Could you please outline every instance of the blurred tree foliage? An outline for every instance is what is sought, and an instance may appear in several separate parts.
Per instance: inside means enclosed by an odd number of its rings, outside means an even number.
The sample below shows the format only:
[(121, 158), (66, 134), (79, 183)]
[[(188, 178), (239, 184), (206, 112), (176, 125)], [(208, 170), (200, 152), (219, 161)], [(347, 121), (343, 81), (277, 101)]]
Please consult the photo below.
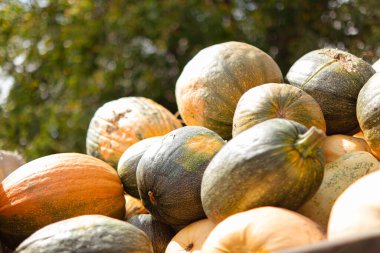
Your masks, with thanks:
[(80, 0), (9, 0), (0, 3), (0, 71), (14, 78), (14, 84), (7, 101), (0, 108), (0, 149), (16, 149), (25, 154), (28, 160), (58, 152), (85, 152), (85, 141), (88, 124), (96, 109), (106, 102), (124, 96), (143, 96), (151, 98), (176, 112), (174, 92), (175, 82), (184, 66), (199, 50), (213, 44), (232, 40), (248, 42), (273, 56), (285, 75), (292, 63), (306, 52), (323, 47), (333, 47), (346, 50), (372, 63), (380, 56), (379, 40), (380, 34), (380, 5), (378, 0), (339, 0), (335, 1), (273, 0), (250, 1), (246, 0), (203, 1), (191, 0), (186, 1), (174, 0), (159, 1), (153, 0), (136, 1), (128, 0)]

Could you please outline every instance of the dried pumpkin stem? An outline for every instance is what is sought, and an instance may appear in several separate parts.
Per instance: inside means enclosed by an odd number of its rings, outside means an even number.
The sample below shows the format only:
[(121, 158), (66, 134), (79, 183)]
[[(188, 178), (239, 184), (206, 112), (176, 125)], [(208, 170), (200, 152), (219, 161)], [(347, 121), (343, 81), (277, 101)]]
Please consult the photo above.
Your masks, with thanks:
[(150, 201), (153, 205), (157, 205), (157, 201), (155, 197), (153, 192), (151, 191), (149, 191), (148, 194)]
[(312, 155), (315, 150), (320, 144), (324, 139), (326, 137), (325, 133), (321, 130), (313, 126), (308, 131), (301, 135), (300, 134), (298, 139), (294, 145), (297, 150), (301, 153), (303, 157), (307, 157), (311, 155)]

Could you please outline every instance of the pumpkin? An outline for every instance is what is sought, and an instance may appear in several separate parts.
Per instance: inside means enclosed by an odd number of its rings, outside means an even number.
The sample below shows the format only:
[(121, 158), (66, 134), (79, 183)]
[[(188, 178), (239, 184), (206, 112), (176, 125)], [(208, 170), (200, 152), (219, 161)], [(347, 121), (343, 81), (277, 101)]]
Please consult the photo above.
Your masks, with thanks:
[(357, 107), (357, 117), (361, 128), (364, 134), (364, 137), (371, 149), (375, 156), (380, 159), (380, 108), (380, 90), (379, 86), (380, 80), (380, 73), (376, 73), (370, 79), (363, 87), (360, 92), (358, 96)]
[(328, 238), (333, 239), (342, 238), (351, 235), (357, 235), (361, 233), (369, 232), (380, 229), (380, 194), (379, 196), (380, 188), (380, 171), (375, 171), (361, 178), (347, 188), (334, 203), (330, 216), (328, 224)]
[(12, 172), (25, 163), (25, 162), (22, 156), (16, 152), (9, 151), (5, 150), (0, 150), (0, 181), (1, 181), (5, 178)]
[(380, 72), (380, 59), (378, 60), (372, 65), (373, 69), (377, 72)]
[(295, 212), (281, 208), (273, 207), (261, 207), (233, 215), (220, 223), (215, 227), (206, 240), (202, 248), (202, 252), (213, 253), (222, 253), (226, 252), (243, 253), (250, 252), (254, 253), (275, 252), (289, 248), (312, 244), (325, 239), (325, 235), (319, 226), (309, 219)]
[(125, 214), (123, 190), (120, 180), (115, 170), (108, 164), (94, 157), (77, 153), (61, 153), (42, 157), (25, 164), (9, 175), (0, 185), (0, 235), (8, 246), (14, 247), (31, 234), (44, 226), (58, 221), (76, 216), (88, 214), (99, 214), (123, 220)]
[(136, 215), (141, 214), (147, 214), (148, 212), (143, 205), (140, 199), (138, 198), (134, 198), (133, 196), (126, 194), (124, 195), (125, 201), (125, 215), (124, 220), (127, 220)]
[(333, 205), (337, 198), (342, 194), (344, 190), (357, 180), (367, 174), (379, 169), (379, 165), (377, 160), (374, 156), (367, 152), (361, 151), (355, 151), (343, 155), (338, 159), (333, 162), (326, 164), (325, 168), (324, 177), (320, 187), (310, 200), (309, 200), (297, 211), (300, 213), (318, 223), (325, 229), (327, 229), (328, 220)]
[(140, 198), (138, 191), (136, 179), (136, 172), (138, 164), (141, 158), (144, 153), (154, 142), (158, 141), (161, 137), (157, 136), (158, 137), (153, 137), (145, 139), (134, 144), (126, 150), (124, 152), (120, 158), (118, 163), (117, 170), (118, 174), (122, 181), (125, 192), (136, 198)]
[(116, 168), (119, 159), (126, 149), (135, 143), (146, 138), (163, 135), (173, 130), (182, 126), (180, 121), (170, 112), (167, 109), (150, 99), (142, 97), (124, 97), (119, 99), (105, 103), (102, 107), (98, 108), (90, 122), (87, 132), (86, 145), (86, 150), (87, 154), (100, 158)]
[(208, 218), (217, 223), (233, 214), (262, 206), (277, 206), (295, 210), (299, 207), (316, 192), (322, 181), (324, 165), (323, 155), (320, 145), (325, 136), (324, 132), (314, 127), (308, 129), (304, 126), (294, 121), (279, 118), (275, 118), (260, 123), (239, 134), (231, 140), (217, 153), (208, 166), (204, 173), (201, 188), (201, 198), (203, 207)]
[(171, 240), (175, 234), (174, 230), (170, 226), (155, 219), (152, 215), (148, 214), (140, 214), (134, 216), (128, 220), (128, 224), (129, 223), (140, 229), (146, 233), (151, 242), (153, 246), (154, 253), (165, 253), (166, 248), (168, 244)]
[(163, 222), (174, 226), (178, 228), (205, 217), (200, 198), (201, 182), (204, 170), (213, 157), (221, 148), (224, 144), (224, 140), (214, 132), (206, 128), (199, 126), (188, 126), (175, 130), (164, 136), (157, 142), (152, 145), (144, 154), (139, 162), (136, 175), (137, 179), (137, 184), (143, 204), (152, 215), (157, 219)]
[(286, 76), (286, 79), (290, 84), (300, 88), (312, 96), (320, 105), (323, 112), (327, 127), (327, 135), (340, 134), (344, 134), (351, 135), (359, 131), (359, 125), (356, 116), (356, 102), (360, 90), (367, 81), (375, 72), (369, 63), (347, 52), (336, 49), (320, 49), (308, 53), (296, 61), (292, 66)]
[(310, 95), (298, 88), (287, 84), (268, 83), (253, 88), (244, 93), (237, 105), (233, 120), (233, 137), (256, 124), (272, 118), (284, 118), (296, 121), (304, 125), (308, 128), (314, 126), (326, 132), (326, 127), (323, 114), (318, 103)]
[(326, 137), (322, 144), (322, 148), (324, 155), (325, 159), (325, 163), (329, 163), (334, 161), (344, 154), (355, 151), (362, 151), (371, 152), (369, 147), (365, 140), (355, 137), (344, 135), (337, 134), (339, 135), (332, 135)]
[(218, 133), (223, 139), (230, 139), (232, 134), (232, 127), (233, 115), (238, 101), (244, 92), (255, 86), (272, 82), (277, 83), (283, 81), (281, 70), (271, 57), (261, 50), (251, 45), (240, 42), (226, 42), (208, 47), (202, 50), (187, 63), (176, 83), (175, 93), (179, 112), (186, 125), (194, 125), (203, 126)]
[(352, 136), (354, 137), (364, 139), (364, 133), (361, 131), (357, 132), (357, 133)]
[(148, 253), (153, 253), (152, 246), (146, 234), (142, 231), (129, 223), (101, 215), (85, 215), (68, 219), (51, 224), (37, 231), (20, 244), (14, 253), (27, 253), (42, 252), (46, 253), (67, 252), (96, 253), (119, 253), (123, 252)]
[(203, 219), (192, 223), (188, 225), (179, 231), (172, 239), (169, 243), (166, 249), (165, 253), (172, 253), (185, 252), (200, 253), (203, 244), (209, 234), (214, 228), (215, 224), (208, 219)]

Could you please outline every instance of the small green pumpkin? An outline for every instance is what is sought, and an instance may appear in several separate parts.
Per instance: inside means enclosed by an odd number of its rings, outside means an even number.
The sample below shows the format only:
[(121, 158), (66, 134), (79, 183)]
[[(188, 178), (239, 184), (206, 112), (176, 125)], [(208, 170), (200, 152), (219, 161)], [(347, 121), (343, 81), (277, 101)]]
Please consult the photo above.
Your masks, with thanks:
[(187, 126), (175, 130), (164, 136), (147, 150), (141, 158), (136, 172), (137, 184), (143, 204), (152, 215), (157, 219), (163, 222), (178, 228), (205, 217), (200, 198), (201, 182), (204, 171), (211, 160), (224, 144), (224, 140), (214, 132), (206, 128), (198, 126)]
[(372, 151), (375, 156), (380, 160), (380, 73), (376, 73), (371, 77), (361, 90), (358, 96), (357, 107), (356, 106), (357, 113), (357, 117), (361, 128), (364, 134), (365, 139)]
[(154, 143), (158, 141), (162, 137), (156, 136), (142, 140), (134, 144), (125, 151), (120, 158), (118, 163), (117, 170), (119, 176), (123, 184), (125, 192), (132, 196), (136, 198), (140, 198), (138, 191), (136, 179), (136, 172), (138, 164), (145, 151)]
[(294, 86), (280, 83), (268, 83), (253, 88), (244, 93), (238, 103), (233, 120), (233, 137), (256, 124), (272, 118), (284, 118), (296, 121), (304, 125), (308, 128), (314, 126), (326, 132), (326, 126), (322, 111), (318, 103), (312, 97), (302, 90)]
[(305, 126), (293, 121), (279, 118), (275, 118), (260, 123), (239, 134), (225, 145), (214, 157), (206, 169), (202, 180), (201, 197), (203, 207), (208, 218), (217, 223), (229, 216), (236, 213), (263, 206), (277, 206), (295, 210), (313, 195), (321, 184), (323, 176), (324, 161), (320, 144), (325, 136), (323, 131), (313, 127), (308, 130)]
[(296, 61), (290, 69), (285, 78), (290, 84), (300, 88), (312, 96), (320, 105), (323, 112), (327, 127), (327, 135), (338, 134), (344, 134), (351, 135), (359, 131), (359, 125), (356, 116), (356, 102), (360, 90), (367, 81), (375, 72), (371, 65), (359, 58), (349, 53), (335, 49), (320, 49), (308, 53)]
[(157, 220), (150, 214), (140, 214), (132, 217), (133, 218), (128, 219), (128, 223), (129, 223), (140, 229), (145, 232), (152, 243), (154, 251), (154, 253), (165, 253), (167, 246), (175, 234), (175, 231), (168, 225)]

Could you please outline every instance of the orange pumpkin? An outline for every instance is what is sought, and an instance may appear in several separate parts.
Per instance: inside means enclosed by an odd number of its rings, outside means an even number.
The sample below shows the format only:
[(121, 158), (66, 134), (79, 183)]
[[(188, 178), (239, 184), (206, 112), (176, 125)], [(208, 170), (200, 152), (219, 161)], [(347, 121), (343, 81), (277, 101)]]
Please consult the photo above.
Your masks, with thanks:
[(313, 221), (295, 212), (285, 209), (273, 207), (261, 207), (233, 215), (218, 224), (212, 231), (203, 245), (202, 252), (213, 253), (222, 253), (226, 252), (243, 253), (250, 252), (254, 253), (275, 252), (288, 248), (311, 244), (326, 238), (320, 227)]
[(133, 144), (143, 139), (151, 137), (164, 135), (169, 132), (182, 126), (181, 123), (172, 113), (162, 106), (150, 99), (142, 97), (125, 97), (117, 100), (111, 101), (105, 104), (96, 111), (90, 123), (87, 133), (86, 144), (87, 154), (100, 158), (116, 168), (119, 159), (125, 150)]
[(141, 200), (133, 197), (133, 196), (126, 194), (124, 195), (125, 199), (125, 209), (126, 211), (124, 220), (126, 221), (132, 217), (138, 214), (148, 214), (148, 212), (143, 205)]
[(166, 249), (165, 253), (191, 252), (193, 253), (200, 252), (203, 244), (207, 237), (214, 228), (215, 224), (208, 219), (203, 219), (192, 223), (188, 225), (179, 231), (172, 239), (169, 243)]
[(9, 246), (14, 247), (27, 237), (37, 230), (47, 225), (64, 219), (87, 214), (99, 214), (120, 219), (124, 219), (125, 209), (125, 202), (122, 184), (115, 170), (105, 162), (91, 156), (77, 153), (62, 153), (47, 156), (34, 160), (20, 167), (6, 178), (0, 185), (0, 235)]
[(337, 134), (339, 135), (335, 135), (327, 136), (323, 142), (321, 146), (324, 154), (325, 159), (325, 163), (329, 163), (335, 161), (341, 156), (347, 153), (355, 151), (363, 151), (370, 152), (370, 148), (364, 139), (359, 138), (346, 135)]

